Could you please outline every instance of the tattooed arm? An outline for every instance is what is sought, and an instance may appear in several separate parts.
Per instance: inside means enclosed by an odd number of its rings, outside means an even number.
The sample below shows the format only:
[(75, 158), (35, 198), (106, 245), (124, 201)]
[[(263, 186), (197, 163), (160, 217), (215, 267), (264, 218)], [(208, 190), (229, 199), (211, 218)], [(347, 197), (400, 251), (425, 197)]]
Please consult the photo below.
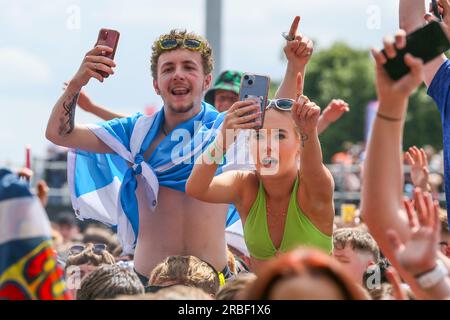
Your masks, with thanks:
[(98, 72), (100, 70), (112, 74), (114, 73), (112, 69), (115, 65), (111, 59), (101, 56), (102, 51), (110, 52), (113, 49), (103, 46), (98, 46), (88, 52), (78, 72), (70, 82), (61, 98), (59, 99), (54, 107), (47, 125), (46, 138), (56, 144), (71, 148), (74, 148), (101, 153), (109, 153), (113, 151), (107, 146), (89, 130), (86, 126), (80, 125), (75, 125), (75, 110), (79, 94), (83, 86), (87, 84), (91, 78), (95, 78), (102, 82), (105, 80)]

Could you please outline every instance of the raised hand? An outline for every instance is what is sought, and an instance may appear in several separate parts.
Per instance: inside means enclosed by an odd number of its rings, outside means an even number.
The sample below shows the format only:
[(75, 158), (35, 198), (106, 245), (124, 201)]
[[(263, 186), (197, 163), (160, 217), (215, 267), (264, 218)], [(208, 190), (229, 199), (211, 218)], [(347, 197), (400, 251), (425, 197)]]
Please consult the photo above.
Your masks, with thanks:
[[(374, 57), (376, 64), (376, 81), (378, 97), (381, 105), (382, 104), (390, 105), (391, 108), (394, 108), (406, 101), (409, 97), (419, 86), (423, 81), (424, 76), (423, 69), (423, 64), (422, 60), (414, 57), (410, 54), (406, 54), (404, 58), (405, 64), (412, 70), (409, 74), (397, 81), (392, 80), (388, 75), (382, 66), (387, 62), (386, 56), (381, 52), (375, 49), (372, 49), (372, 54)], [(401, 30), (395, 35), (395, 40), (389, 36), (384, 39), (384, 48), (388, 58), (394, 58), (397, 54), (396, 49), (403, 49), (406, 44), (406, 35), (405, 31)]]
[(426, 154), (424, 150), (422, 149), (419, 150), (416, 146), (412, 146), (405, 154), (405, 160), (407, 164), (411, 167), (411, 178), (414, 185), (415, 186), (420, 188), (424, 191), (430, 191), (428, 181), (429, 175), (428, 162)]
[(307, 37), (297, 33), (298, 27), (301, 19), (300, 16), (296, 16), (293, 21), (288, 34), (287, 37), (294, 40), (287, 40), (284, 50), (285, 55), (289, 63), (295, 68), (300, 68), (306, 65), (311, 57), (313, 52), (313, 42)]
[(112, 52), (113, 49), (107, 46), (97, 45), (96, 47), (87, 53), (79, 69), (71, 81), (71, 84), (76, 86), (80, 90), (88, 83), (91, 78), (96, 78), (98, 81), (103, 82), (105, 78), (97, 71), (103, 71), (111, 75), (115, 73), (112, 68), (116, 66), (115, 62), (111, 59), (103, 56), (103, 52)]
[(320, 115), (320, 108), (313, 102), (311, 102), (307, 96), (301, 95), (302, 90), (302, 77), (299, 72), (297, 79), (297, 101), (293, 104), (291, 112), (292, 117), (300, 131), (302, 135), (309, 135), (315, 132), (317, 135), (317, 128), (318, 122)]
[(221, 130), (222, 137), (226, 137), (226, 145), (224, 142), (223, 146), (224, 150), (233, 142), (240, 130), (247, 129), (253, 129), (261, 126), (261, 119), (260, 102), (254, 99), (247, 99), (249, 100), (235, 102), (230, 108), (227, 112), (222, 125)]
[(411, 202), (405, 201), (405, 208), (410, 222), (410, 226), (412, 230), (410, 239), (403, 244), (397, 232), (391, 229), (387, 233), (391, 247), (394, 252), (396, 259), (404, 269), (413, 275), (417, 276), (432, 269), (436, 266), (437, 250), (440, 235), (439, 206), (437, 201), (433, 203), (432, 196), (428, 193), (422, 193), (421, 189), (415, 188), (414, 193), (415, 211)]
[(347, 104), (344, 100), (338, 99), (333, 99), (323, 111), (322, 114), (323, 121), (324, 121), (328, 124), (330, 124), (335, 122), (342, 117), (343, 114), (350, 111), (348, 103)]

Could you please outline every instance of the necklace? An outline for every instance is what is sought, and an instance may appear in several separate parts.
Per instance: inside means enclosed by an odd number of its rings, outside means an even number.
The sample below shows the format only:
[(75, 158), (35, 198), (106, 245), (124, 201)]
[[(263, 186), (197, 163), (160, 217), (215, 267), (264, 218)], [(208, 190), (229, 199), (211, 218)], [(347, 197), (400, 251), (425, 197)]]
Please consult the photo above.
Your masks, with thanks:
[(165, 136), (168, 136), (168, 134), (165, 129), (164, 122), (161, 127), (162, 131)]

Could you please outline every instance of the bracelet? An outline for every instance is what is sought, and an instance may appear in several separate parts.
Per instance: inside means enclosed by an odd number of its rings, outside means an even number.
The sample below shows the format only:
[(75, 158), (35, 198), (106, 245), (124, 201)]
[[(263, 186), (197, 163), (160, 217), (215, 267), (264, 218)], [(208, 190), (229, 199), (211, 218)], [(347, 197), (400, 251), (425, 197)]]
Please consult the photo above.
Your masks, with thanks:
[(448, 273), (449, 273), (447, 268), (443, 262), (439, 259), (436, 262), (436, 267), (424, 273), (415, 276), (415, 278), (417, 282), (422, 289), (429, 289), (433, 287), (438, 284), (441, 280), (447, 277)]
[(378, 117), (385, 120), (393, 122), (401, 121), (404, 119), (400, 118), (395, 118), (386, 116), (378, 112), (377, 113), (377, 117)]
[[(206, 154), (213, 165), (214, 164), (222, 164), (224, 161), (224, 156), (222, 153), (220, 160), (218, 159), (217, 154), (217, 150), (214, 142), (212, 146), (210, 145), (207, 147)], [(215, 152), (215, 156), (212, 155), (212, 151), (214, 150)]]

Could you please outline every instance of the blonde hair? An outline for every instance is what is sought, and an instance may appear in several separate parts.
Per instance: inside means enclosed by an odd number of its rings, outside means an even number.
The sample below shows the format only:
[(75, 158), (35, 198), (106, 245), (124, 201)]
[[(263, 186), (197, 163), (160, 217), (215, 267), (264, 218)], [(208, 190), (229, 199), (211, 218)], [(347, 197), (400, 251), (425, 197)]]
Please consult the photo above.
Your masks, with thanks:
[(187, 32), (186, 30), (172, 29), (168, 34), (164, 34), (160, 36), (157, 40), (155, 40), (152, 46), (151, 65), (151, 71), (153, 79), (157, 79), (157, 66), (159, 58), (162, 53), (178, 49), (180, 48), (178, 46), (172, 49), (163, 50), (160, 46), (160, 41), (166, 39), (174, 39), (179, 40), (192, 39), (197, 40), (203, 43), (202, 48), (198, 51), (201, 55), (202, 58), (204, 75), (208, 75), (212, 72), (214, 64), (213, 52), (211, 47), (207, 40), (200, 36), (192, 32)]
[(220, 286), (220, 281), (217, 271), (208, 263), (193, 256), (170, 256), (154, 268), (150, 275), (149, 285), (158, 286), (163, 286), (168, 284), (166, 283), (179, 284), (191, 287), (196, 287), (202, 289), (206, 292), (214, 295), (218, 290)]

